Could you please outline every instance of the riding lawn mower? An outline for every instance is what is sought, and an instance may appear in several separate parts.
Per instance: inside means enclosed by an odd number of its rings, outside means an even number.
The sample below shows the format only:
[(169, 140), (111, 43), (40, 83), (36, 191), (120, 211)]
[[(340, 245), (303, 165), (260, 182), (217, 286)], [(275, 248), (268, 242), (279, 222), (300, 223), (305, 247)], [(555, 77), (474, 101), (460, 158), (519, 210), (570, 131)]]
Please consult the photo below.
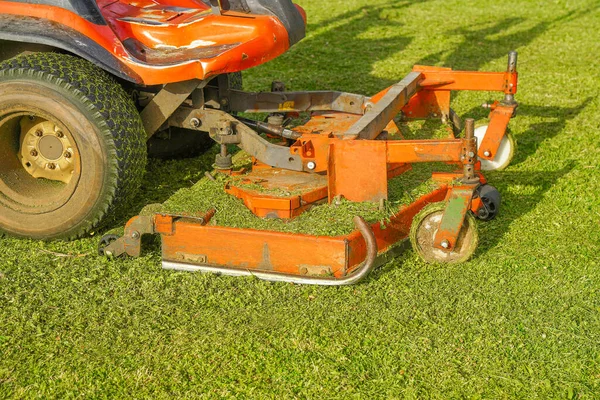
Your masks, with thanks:
[[(121, 236), (107, 235), (100, 240), (99, 253), (112, 257), (140, 255), (143, 234), (157, 234), (161, 237), (163, 268), (253, 276), (263, 279), (307, 284), (338, 285), (357, 283), (409, 241), (419, 256), (428, 262), (463, 262), (474, 254), (478, 238), (476, 220), (490, 220), (498, 214), (501, 194), (484, 178), (483, 171), (503, 169), (511, 162), (516, 143), (506, 128), (517, 109), (517, 53), (510, 51), (505, 72), (474, 72), (416, 65), (402, 80), (371, 96), (335, 91), (286, 91), (284, 83), (275, 81), (267, 92), (244, 92), (239, 84), (239, 73), (280, 56), (305, 36), (306, 12), (290, 0), (13, 0), (0, 2), (0, 231), (14, 236), (45, 240), (78, 238), (91, 232), (135, 195), (144, 173), (148, 151), (161, 138), (184, 148), (199, 141), (216, 142), (215, 173), (226, 178), (222, 189), (241, 202), (258, 218), (291, 220), (319, 205), (342, 201), (386, 204), (389, 181), (406, 173), (418, 163), (443, 163), (453, 166), (452, 170), (430, 174), (435, 187), (380, 221), (368, 222), (359, 215), (354, 216), (355, 230), (345, 235), (329, 236), (217, 225), (214, 217), (227, 209), (143, 213), (130, 219)], [(462, 120), (450, 109), (451, 91), (500, 91), (503, 99), (489, 103), (489, 124), (476, 127), (473, 119)], [(404, 139), (397, 124), (422, 119), (440, 120), (449, 127), (444, 137)], [(231, 148), (238, 148), (251, 159), (249, 168), (237, 168)]]

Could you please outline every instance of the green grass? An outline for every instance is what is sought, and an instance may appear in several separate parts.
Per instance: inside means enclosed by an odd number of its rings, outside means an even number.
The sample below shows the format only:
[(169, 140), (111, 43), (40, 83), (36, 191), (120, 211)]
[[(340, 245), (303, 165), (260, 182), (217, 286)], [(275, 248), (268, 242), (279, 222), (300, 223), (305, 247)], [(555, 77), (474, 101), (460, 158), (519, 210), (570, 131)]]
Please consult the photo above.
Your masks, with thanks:
[[(411, 250), (378, 270), (363, 283), (353, 287), (329, 288), (267, 283), (250, 278), (233, 278), (162, 271), (156, 244), (141, 258), (110, 261), (94, 254), (99, 235), (68, 243), (48, 243), (3, 238), (0, 242), (0, 398), (165, 398), (169, 397), (294, 398), (598, 398), (600, 394), (600, 88), (600, 10), (596, 0), (492, 2), (484, 1), (444, 1), (302, 0), (310, 18), (308, 38), (279, 59), (244, 74), (248, 89), (267, 89), (272, 79), (284, 80), (292, 90), (329, 88), (371, 94), (403, 77), (417, 63), (478, 70), (504, 70), (508, 50), (518, 49), (520, 58), (519, 116), (510, 123), (519, 145), (515, 161), (506, 171), (487, 174), (503, 195), (503, 210), (496, 220), (480, 225), (480, 245), (473, 260), (460, 265), (434, 266), (422, 263)], [(129, 214), (134, 215), (147, 203), (162, 203), (178, 190), (192, 186), (211, 167), (206, 158), (151, 163), (142, 194)], [(459, 93), (452, 106), (463, 117), (485, 118), (486, 112), (477, 106), (496, 95), (484, 93)]]

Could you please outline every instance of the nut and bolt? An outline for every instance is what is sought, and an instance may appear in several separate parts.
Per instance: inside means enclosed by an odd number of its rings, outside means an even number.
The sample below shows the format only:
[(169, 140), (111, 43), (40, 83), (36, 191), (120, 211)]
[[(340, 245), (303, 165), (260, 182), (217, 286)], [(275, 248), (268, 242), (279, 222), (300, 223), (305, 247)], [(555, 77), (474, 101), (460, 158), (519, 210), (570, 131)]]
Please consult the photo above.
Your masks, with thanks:
[(190, 123), (192, 127), (197, 128), (201, 125), (201, 121), (197, 118), (191, 118)]
[(70, 157), (71, 159), (72, 155), (71, 153), (67, 151), (66, 153), (65, 151), (64, 158), (65, 158), (69, 159)]
[(43, 131), (41, 129), (37, 129), (35, 133), (35, 135), (39, 137), (43, 136)]
[(48, 163), (47, 166), (48, 169), (52, 170), (56, 169), (56, 164), (52, 163)]
[(57, 131), (56, 134), (57, 137), (60, 138), (64, 137), (64, 133), (61, 131)]
[(310, 170), (314, 170), (316, 167), (316, 163), (312, 161), (311, 161), (307, 163), (307, 168)]
[(32, 157), (36, 157), (38, 156), (38, 152), (36, 150), (32, 150), (31, 149), (30, 154)]
[(450, 247), (450, 242), (446, 239), (445, 239), (441, 242), (441, 246), (445, 249), (449, 249)]
[(131, 233), (131, 237), (134, 239), (138, 239), (140, 237), (140, 233), (138, 231), (134, 231)]
[(491, 156), (491, 152), (490, 151), (486, 151), (483, 153), (485, 157), (489, 157)]

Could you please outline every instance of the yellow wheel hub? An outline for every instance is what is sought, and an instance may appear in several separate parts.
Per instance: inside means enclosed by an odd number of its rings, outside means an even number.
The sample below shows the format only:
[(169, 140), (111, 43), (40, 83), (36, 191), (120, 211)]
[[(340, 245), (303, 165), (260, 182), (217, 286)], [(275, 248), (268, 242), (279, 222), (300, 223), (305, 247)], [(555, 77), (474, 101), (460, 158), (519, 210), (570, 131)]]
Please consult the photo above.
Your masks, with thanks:
[(59, 126), (52, 122), (42, 118), (36, 117), (25, 117), (20, 120), (21, 132), (21, 149), (19, 157), (24, 168), (33, 177), (69, 183), (74, 173), (77, 156), (74, 147), (68, 137)]

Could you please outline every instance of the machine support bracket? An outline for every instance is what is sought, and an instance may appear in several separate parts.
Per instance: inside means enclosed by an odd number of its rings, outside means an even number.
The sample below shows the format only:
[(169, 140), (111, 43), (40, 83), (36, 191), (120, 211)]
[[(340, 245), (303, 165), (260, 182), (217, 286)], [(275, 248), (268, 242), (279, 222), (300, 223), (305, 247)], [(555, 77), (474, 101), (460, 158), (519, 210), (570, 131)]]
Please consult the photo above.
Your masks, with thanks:
[(206, 80), (189, 80), (181, 82), (167, 84), (161, 89), (145, 107), (140, 114), (148, 138), (152, 137), (161, 127), (192, 93), (195, 89), (204, 87), (209, 82)]
[(464, 222), (465, 217), (470, 208), (470, 204), (475, 190), (479, 184), (457, 186), (450, 189), (447, 196), (447, 204), (438, 230), (434, 238), (434, 247), (450, 252), (455, 248), (461, 230)]

